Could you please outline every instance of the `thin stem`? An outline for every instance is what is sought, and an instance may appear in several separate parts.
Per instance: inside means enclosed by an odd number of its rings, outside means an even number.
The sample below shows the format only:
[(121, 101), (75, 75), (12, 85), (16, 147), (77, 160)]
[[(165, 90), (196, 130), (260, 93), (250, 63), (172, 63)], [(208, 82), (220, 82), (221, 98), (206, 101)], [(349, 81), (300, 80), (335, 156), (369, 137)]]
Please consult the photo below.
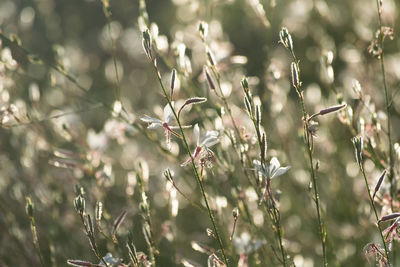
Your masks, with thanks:
[(314, 200), (316, 207), (318, 223), (319, 233), (320, 237), (323, 256), (323, 265), (328, 266), (327, 256), (326, 251), (326, 232), (325, 232), (322, 218), (321, 213), (320, 200), (318, 188), (317, 179), (314, 168), (313, 157), (313, 146), (312, 137), (310, 134), (308, 115), (305, 108), (304, 97), (303, 93), (300, 88), (301, 84), (300, 77), (300, 70), (299, 63), (293, 50), (289, 48), (289, 50), (296, 65), (298, 73), (297, 72), (298, 79), (297, 84), (293, 84), (299, 96), (302, 111), (304, 127), (304, 141), (307, 152), (309, 158), (310, 166), (310, 172), (313, 189), (314, 196)]
[(305, 109), (304, 98), (302, 92), (300, 99), (301, 104), (304, 124), (305, 129), (304, 130), (304, 134), (306, 149), (307, 150), (310, 163), (310, 171), (314, 193), (314, 201), (316, 206), (318, 222), (319, 230), (320, 237), (323, 254), (323, 262), (324, 266), (328, 266), (326, 251), (326, 233), (325, 233), (322, 219), (321, 215), (320, 204), (320, 200), (317, 181), (316, 182), (316, 177), (314, 167), (312, 151), (312, 146), (310, 140), (309, 123), (307, 119), (307, 113)]
[(35, 248), (36, 248), (40, 260), (41, 266), (45, 266), (43, 257), (39, 243), (37, 232), (37, 230), (33, 216), (31, 217), (30, 218), (31, 230), (33, 238)]
[(377, 211), (372, 197), (367, 179), (364, 168), (363, 167), (361, 162), (359, 165), (360, 172), (361, 171), (364, 178), (365, 183), (369, 198), (370, 202), (370, 204), (374, 212), (377, 223), (376, 224), (380, 234), (382, 242), (384, 247), (385, 253), (386, 258), (389, 264), (389, 266), (391, 266), (387, 248), (380, 224), (379, 223), (379, 219)]
[[(228, 263), (221, 238), (215, 222), (214, 216), (209, 205), (205, 192), (204, 187), (202, 183), (194, 161), (191, 161), (194, 173), (197, 181), (201, 190), (202, 195), (205, 202), (208, 213), (214, 229), (215, 234), (221, 250), (225, 264), (228, 266)], [(187, 141), (179, 118), (176, 113), (166, 90), (163, 84), (156, 64), (156, 60), (154, 58), (151, 60), (154, 69), (156, 73), (157, 78), (162, 90), (165, 97), (169, 105), (178, 124), (185, 147), (190, 157), (193, 157), (191, 152)]]
[[(267, 193), (269, 197), (269, 201), (267, 203), (267, 211), (270, 216), (275, 228), (276, 235), (278, 239), (279, 246), (282, 258), (282, 264), (286, 267), (287, 265), (286, 253), (283, 246), (282, 239), (282, 235), (280, 223), (280, 216), (279, 211), (276, 206), (274, 200), (270, 191), (270, 177), (266, 177), (267, 181), (265, 182), (267, 183), (266, 187)], [(264, 152), (266, 144), (263, 145), (262, 140), (261, 131), (259, 125), (256, 120), (253, 113), (249, 111), (249, 116), (253, 124), (255, 129), (260, 150), (261, 165), (265, 173), (267, 173), (264, 168), (265, 164), (265, 157)], [(253, 102), (251, 99), (251, 94), (244, 88), (245, 97), (247, 97), (251, 103), (251, 107), (253, 110)], [(261, 196), (261, 200), (263, 200), (264, 196)]]
[(379, 41), (381, 49), (381, 52), (379, 57), (383, 81), (386, 108), (387, 118), (387, 129), (389, 142), (388, 146), (389, 154), (389, 164), (390, 164), (388, 177), (390, 182), (390, 192), (391, 198), (390, 202), (392, 211), (393, 211), (393, 201), (395, 188), (394, 187), (394, 164), (393, 148), (391, 134), (391, 118), (390, 105), (391, 107), (388, 91), (386, 80), (385, 68), (384, 63), (384, 40), (385, 36), (382, 32), (382, 27), (381, 8), (378, 0), (376, 0), (378, 14), (379, 30)]

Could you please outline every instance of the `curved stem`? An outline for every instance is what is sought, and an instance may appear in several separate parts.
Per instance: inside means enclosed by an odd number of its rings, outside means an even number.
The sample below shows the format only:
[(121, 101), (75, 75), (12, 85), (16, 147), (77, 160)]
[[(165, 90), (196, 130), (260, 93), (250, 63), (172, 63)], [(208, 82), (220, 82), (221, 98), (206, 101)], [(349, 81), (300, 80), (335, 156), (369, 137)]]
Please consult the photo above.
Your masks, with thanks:
[[(194, 161), (191, 161), (194, 173), (197, 181), (201, 190), (201, 193), (205, 202), (209, 217), (212, 223), (217, 240), (218, 241), (225, 264), (228, 266), (228, 262), (225, 253), (221, 237), (217, 228), (214, 216), (209, 205), (205, 191), (198, 172)], [(169, 105), (178, 124), (185, 147), (190, 157), (193, 157), (191, 152), (187, 141), (180, 121), (178, 116), (173, 107), (171, 101), (159, 75), (159, 71), (156, 64), (156, 60), (154, 58), (151, 60), (154, 69), (156, 73), (157, 78), (162, 90), (165, 97)]]
[(323, 255), (323, 265), (328, 266), (326, 251), (326, 233), (324, 229), (321, 213), (320, 204), (320, 200), (317, 181), (316, 180), (316, 176), (314, 168), (312, 152), (312, 145), (310, 141), (309, 123), (307, 119), (307, 113), (305, 109), (304, 98), (301, 92), (300, 99), (305, 130), (304, 128), (304, 134), (306, 149), (307, 150), (310, 163), (310, 171), (313, 189), (314, 189), (314, 201), (316, 206), (318, 222), (319, 234), (320, 236)]
[(382, 25), (381, 10), (379, 0), (376, 0), (378, 14), (379, 30), (379, 43), (381, 48), (381, 52), (379, 58), (382, 75), (384, 91), (387, 119), (387, 130), (389, 142), (388, 146), (389, 154), (389, 171), (388, 176), (390, 183), (390, 192), (391, 198), (390, 202), (392, 211), (393, 211), (393, 201), (395, 190), (394, 185), (395, 187), (394, 180), (394, 163), (393, 148), (391, 134), (391, 112), (390, 110), (391, 102), (389, 98), (388, 90), (386, 80), (385, 68), (384, 63), (384, 40), (385, 36), (382, 32)]
[(388, 250), (383, 235), (381, 227), (379, 223), (379, 219), (378, 215), (371, 193), (367, 179), (364, 168), (362, 167), (362, 163), (360, 163), (359, 166), (360, 170), (362, 173), (365, 183), (369, 198), (370, 202), (370, 204), (374, 212), (377, 223), (376, 223), (384, 248), (386, 258), (389, 264), (389, 266), (391, 266), (390, 263)]

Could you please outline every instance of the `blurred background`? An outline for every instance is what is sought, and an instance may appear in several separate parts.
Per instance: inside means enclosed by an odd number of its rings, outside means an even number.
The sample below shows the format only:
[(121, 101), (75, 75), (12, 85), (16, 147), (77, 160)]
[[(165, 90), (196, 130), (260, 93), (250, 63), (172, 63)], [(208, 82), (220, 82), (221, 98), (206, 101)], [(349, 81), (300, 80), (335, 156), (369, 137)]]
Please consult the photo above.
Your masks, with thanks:
[[(116, 232), (118, 245), (96, 231), (96, 242), (101, 255), (108, 253), (128, 264), (128, 252), (125, 245), (129, 230), (133, 233), (136, 249), (148, 255), (148, 246), (142, 230), (144, 217), (139, 205), (143, 200), (138, 182), (143, 181), (150, 208), (152, 238), (158, 251), (156, 262), (158, 266), (206, 266), (209, 251), (218, 250), (218, 244), (205, 230), (212, 227), (208, 216), (191, 205), (162, 175), (166, 168), (172, 169), (177, 187), (193, 201), (202, 205), (200, 191), (190, 166), (180, 167), (188, 156), (181, 141), (173, 136), (171, 153), (167, 148), (163, 131), (152, 131), (139, 119), (144, 115), (161, 118), (166, 103), (153, 68), (142, 47), (142, 31), (149, 26), (153, 39), (153, 49), (164, 85), (169, 90), (171, 68), (178, 70), (174, 96), (176, 106), (181, 106), (185, 99), (196, 96), (208, 98), (207, 102), (184, 109), (181, 119), (184, 126), (199, 123), (202, 135), (208, 130), (219, 130), (221, 142), (213, 147), (216, 158), (212, 168), (206, 171), (203, 182), (232, 266), (236, 266), (241, 255), (248, 255), (248, 266), (275, 266), (279, 264), (274, 254), (277, 247), (269, 217), (258, 203), (257, 191), (243, 174), (254, 166), (242, 164), (228, 137), (234, 128), (221, 99), (209, 87), (202, 68), (209, 63), (198, 29), (199, 21), (208, 23), (208, 35), (204, 40), (214, 57), (220, 76), (221, 87), (246, 144), (242, 148), (249, 160), (257, 159), (259, 152), (251, 122), (245, 110), (240, 82), (243, 76), (249, 76), (250, 90), (262, 108), (262, 124), (268, 140), (267, 161), (275, 155), (283, 166), (292, 166), (286, 174), (272, 181), (272, 188), (278, 197), (285, 248), (296, 266), (321, 266), (321, 248), (308, 168), (309, 164), (304, 148), (301, 112), (298, 96), (291, 83), (290, 54), (279, 42), (279, 31), (286, 26), (292, 35), (296, 56), (300, 60), (301, 78), (308, 113), (312, 114), (327, 107), (347, 102), (346, 110), (318, 118), (318, 130), (314, 139), (314, 158), (319, 161), (318, 181), (327, 237), (328, 258), (331, 266), (369, 266), (364, 249), (367, 244), (380, 241), (362, 177), (355, 160), (351, 138), (359, 133), (367, 140), (371, 150), (366, 154), (365, 168), (372, 189), (388, 162), (387, 118), (380, 62), (374, 54), (378, 17), (376, 2), (372, 0), (335, 1), (311, 0), (280, 1), (270, 0), (146, 0), (148, 22), (138, 0), (110, 0), (109, 13), (103, 8), (107, 1), (81, 0), (1, 0), (0, 5), (1, 48), (0, 53), (0, 119), (0, 266), (40, 266), (31, 231), (30, 220), (25, 210), (26, 196), (32, 199), (39, 244), (45, 266), (65, 266), (69, 258), (99, 263), (91, 249), (79, 216), (74, 208), (76, 185), (84, 187), (87, 213), (94, 217), (96, 202), (103, 202), (102, 226), (106, 236), (110, 236), (116, 219), (124, 210), (128, 213)], [(384, 44), (386, 79), (392, 101), (392, 140), (396, 159), (395, 179), (398, 175), (400, 104), (399, 1), (383, 0), (382, 25), (388, 27)], [(229, 241), (233, 225), (232, 209), (241, 205), (240, 198), (247, 203), (254, 225), (239, 217), (233, 242)], [(390, 213), (387, 202), (389, 184), (386, 179), (378, 195), (379, 214)], [(185, 131), (191, 150), (197, 145), (191, 128)], [(400, 206), (396, 200), (393, 212), (398, 212)]]

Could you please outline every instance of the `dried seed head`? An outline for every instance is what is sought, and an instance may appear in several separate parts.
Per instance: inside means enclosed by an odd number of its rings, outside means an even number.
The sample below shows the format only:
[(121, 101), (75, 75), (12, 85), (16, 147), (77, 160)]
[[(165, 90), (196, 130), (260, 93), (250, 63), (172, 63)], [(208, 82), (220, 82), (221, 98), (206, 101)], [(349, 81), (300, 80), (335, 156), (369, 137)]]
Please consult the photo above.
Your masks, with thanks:
[(291, 51), (293, 51), (293, 44), (291, 36), (286, 27), (283, 27), (279, 33), (280, 41), (285, 47)]

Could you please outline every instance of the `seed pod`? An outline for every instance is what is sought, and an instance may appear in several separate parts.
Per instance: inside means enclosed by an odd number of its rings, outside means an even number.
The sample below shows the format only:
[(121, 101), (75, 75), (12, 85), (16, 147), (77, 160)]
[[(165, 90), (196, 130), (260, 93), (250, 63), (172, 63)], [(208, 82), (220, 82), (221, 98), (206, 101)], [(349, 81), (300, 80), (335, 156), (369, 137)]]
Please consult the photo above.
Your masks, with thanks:
[(373, 199), (374, 199), (376, 194), (379, 190), (384, 179), (387, 171), (385, 170), (384, 170), (379, 179), (376, 186), (375, 187), (374, 192), (372, 198)]
[(210, 89), (215, 91), (216, 88), (212, 79), (210, 75), (207, 67), (205, 67), (204, 70), (208, 84), (210, 88)]
[(331, 107), (324, 109), (319, 112), (319, 115), (323, 115), (337, 111), (347, 106), (345, 105), (347, 104), (341, 104), (343, 105), (339, 105)]
[(180, 116), (181, 111), (185, 108), (184, 107), (195, 104), (199, 104), (203, 103), (207, 101), (207, 98), (201, 97), (192, 97), (194, 98), (190, 98), (185, 101), (185, 102), (180, 108), (178, 112), (178, 119)]
[(98, 201), (96, 204), (95, 212), (96, 216), (96, 221), (100, 221), (102, 218), (103, 206), (102, 202)]
[(248, 97), (246, 96), (245, 95), (244, 100), (245, 106), (248, 113), (251, 118), (252, 118), (253, 115), (251, 105)]
[(258, 128), (260, 128), (261, 122), (261, 114), (260, 107), (261, 106), (257, 105), (255, 107), (255, 112), (256, 124)]
[(176, 71), (174, 68), (171, 73), (170, 89), (170, 99), (173, 100), (173, 96), (175, 85), (176, 75)]
[(379, 223), (385, 221), (391, 220), (396, 218), (400, 216), (400, 212), (396, 212), (398, 213), (393, 213), (382, 217), (378, 222)]
[(291, 66), (292, 82), (293, 86), (298, 90), (299, 86), (299, 76), (297, 64), (294, 61), (293, 63), (292, 61)]
[(206, 52), (209, 63), (211, 66), (215, 66), (216, 64), (213, 53), (212, 52), (208, 47)]

